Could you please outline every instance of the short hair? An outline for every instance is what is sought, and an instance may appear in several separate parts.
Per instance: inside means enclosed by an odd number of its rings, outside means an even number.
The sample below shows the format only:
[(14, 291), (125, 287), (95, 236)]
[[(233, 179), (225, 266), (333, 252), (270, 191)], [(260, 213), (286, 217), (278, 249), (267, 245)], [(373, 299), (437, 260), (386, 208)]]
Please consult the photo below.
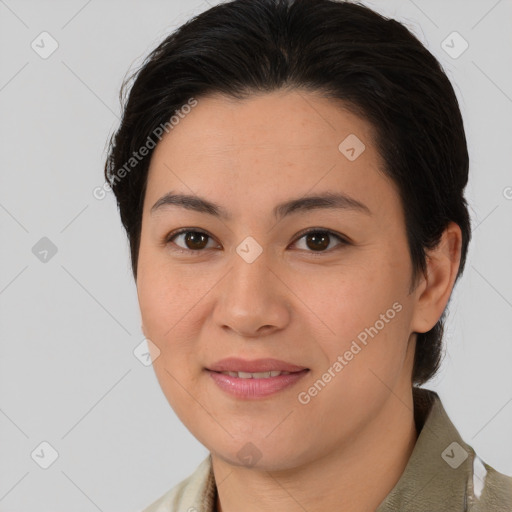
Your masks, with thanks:
[[(145, 59), (138, 69), (123, 81), (120, 93), (123, 114), (119, 129), (110, 137), (104, 173), (115, 194), (122, 222), (129, 238), (133, 276), (136, 281), (143, 205), (152, 150), (127, 170), (126, 165), (136, 151), (146, 144), (158, 126), (169, 126), (170, 117), (191, 99), (216, 93), (242, 100), (257, 94), (283, 89), (318, 92), (328, 98), (342, 101), (345, 107), (370, 123), (374, 131), (376, 147), (385, 165), (384, 173), (396, 184), (405, 217), (407, 239), (412, 266), (411, 293), (416, 286), (421, 273), (426, 276), (426, 251), (437, 246), (449, 221), (455, 222), (462, 231), (461, 257), (456, 281), (462, 273), (471, 236), (471, 225), (466, 201), (463, 194), (468, 178), (469, 159), (463, 121), (454, 89), (438, 61), (407, 28), (396, 20), (389, 19), (358, 3), (329, 0), (234, 0), (217, 5), (194, 17), (165, 38)], [(419, 386), (434, 376), (440, 368), (445, 310), (429, 332), (418, 333), (411, 384)], [(126, 102), (126, 88), (134, 80)], [(123, 165), (126, 172), (118, 174)]]

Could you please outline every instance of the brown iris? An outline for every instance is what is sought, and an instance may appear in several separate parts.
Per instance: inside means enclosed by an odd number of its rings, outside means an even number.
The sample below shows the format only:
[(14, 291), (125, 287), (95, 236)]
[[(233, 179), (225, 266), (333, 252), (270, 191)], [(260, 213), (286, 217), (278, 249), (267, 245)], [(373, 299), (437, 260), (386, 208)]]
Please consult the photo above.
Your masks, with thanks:
[(310, 233), (306, 235), (306, 243), (310, 249), (317, 251), (327, 248), (329, 244), (329, 236), (327, 233), (319, 232), (313, 232), (315, 233)]
[(188, 248), (195, 250), (199, 249), (203, 249), (207, 244), (208, 239), (208, 235), (198, 232), (191, 231), (186, 233), (184, 239), (185, 237), (185, 242)]

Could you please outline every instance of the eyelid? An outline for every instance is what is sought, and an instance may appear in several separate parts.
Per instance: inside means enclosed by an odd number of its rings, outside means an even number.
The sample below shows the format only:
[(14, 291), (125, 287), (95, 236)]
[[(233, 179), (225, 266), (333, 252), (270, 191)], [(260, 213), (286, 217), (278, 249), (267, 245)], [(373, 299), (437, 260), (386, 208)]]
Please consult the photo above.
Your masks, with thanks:
[[(352, 244), (351, 240), (347, 237), (330, 229), (318, 227), (311, 227), (303, 230), (296, 234), (294, 240), (291, 244), (292, 245), (296, 243), (307, 234), (312, 233), (325, 233), (332, 237), (336, 238), (340, 243), (333, 248), (322, 251), (305, 251), (314, 255), (329, 254), (339, 246), (350, 245)], [(172, 243), (172, 239), (184, 233), (191, 232), (202, 234), (213, 240), (216, 238), (202, 228), (186, 227), (188, 228), (181, 228), (170, 233), (165, 237), (164, 241), (165, 245)], [(197, 250), (185, 249), (174, 244), (177, 246), (171, 250), (191, 254), (199, 254), (205, 251), (207, 249)]]

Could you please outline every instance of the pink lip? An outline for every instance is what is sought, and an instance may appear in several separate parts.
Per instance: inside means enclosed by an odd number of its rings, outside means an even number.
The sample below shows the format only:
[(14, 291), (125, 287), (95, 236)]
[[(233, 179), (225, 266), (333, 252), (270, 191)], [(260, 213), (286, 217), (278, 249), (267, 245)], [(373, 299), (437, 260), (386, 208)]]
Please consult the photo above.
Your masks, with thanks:
[[(261, 378), (246, 378), (232, 377), (209, 369), (208, 372), (219, 388), (237, 398), (250, 399), (254, 399), (266, 397), (291, 386), (309, 372), (308, 368), (285, 375), (280, 375), (275, 377)], [(224, 371), (237, 371), (235, 370), (221, 370)], [(247, 370), (237, 370), (241, 372)], [(281, 370), (285, 372), (290, 370)], [(261, 370), (264, 371), (272, 371), (270, 370)], [(255, 372), (254, 370), (248, 373)]]
[(289, 363), (279, 360), (270, 358), (251, 360), (245, 360), (240, 358), (230, 357), (218, 361), (207, 368), (209, 370), (216, 372), (220, 372), (227, 371), (252, 373), (274, 371), (299, 372), (307, 368)]

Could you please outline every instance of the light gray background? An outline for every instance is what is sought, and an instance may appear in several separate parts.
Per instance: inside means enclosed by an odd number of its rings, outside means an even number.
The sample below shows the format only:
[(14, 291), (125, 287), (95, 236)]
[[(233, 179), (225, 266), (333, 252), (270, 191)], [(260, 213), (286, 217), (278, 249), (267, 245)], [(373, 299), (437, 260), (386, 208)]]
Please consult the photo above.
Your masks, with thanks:
[[(112, 194), (98, 201), (91, 191), (101, 185), (106, 139), (119, 123), (118, 91), (123, 77), (170, 31), (210, 5), (204, 1), (165, 0), (54, 1), (0, 0), (0, 130), (1, 152), (0, 222), (2, 236), (0, 276), (0, 511), (138, 511), (190, 474), (208, 453), (178, 420), (162, 393), (151, 366), (144, 366), (132, 353), (143, 340), (135, 287), (130, 273), (128, 247)], [(426, 386), (437, 391), (458, 431), (487, 463), (512, 476), (512, 271), (512, 194), (511, 151), (512, 131), (511, 0), (414, 0), (365, 2), (379, 11), (406, 23), (440, 60), (456, 88), (465, 120), (471, 159), (471, 175), (467, 193), (475, 229), (464, 276), (453, 293), (446, 335), (447, 352), (440, 376)], [(60, 47), (45, 60), (30, 47), (43, 30), (49, 32)], [(455, 30), (469, 43), (469, 48), (455, 60), (440, 45)], [(58, 252), (44, 264), (31, 250), (42, 237), (50, 238)], [(35, 449), (42, 460), (50, 454), (39, 446), (44, 440), (54, 447), (59, 457), (48, 469), (42, 469), (30, 455)], [(460, 50), (460, 39), (452, 45)]]

